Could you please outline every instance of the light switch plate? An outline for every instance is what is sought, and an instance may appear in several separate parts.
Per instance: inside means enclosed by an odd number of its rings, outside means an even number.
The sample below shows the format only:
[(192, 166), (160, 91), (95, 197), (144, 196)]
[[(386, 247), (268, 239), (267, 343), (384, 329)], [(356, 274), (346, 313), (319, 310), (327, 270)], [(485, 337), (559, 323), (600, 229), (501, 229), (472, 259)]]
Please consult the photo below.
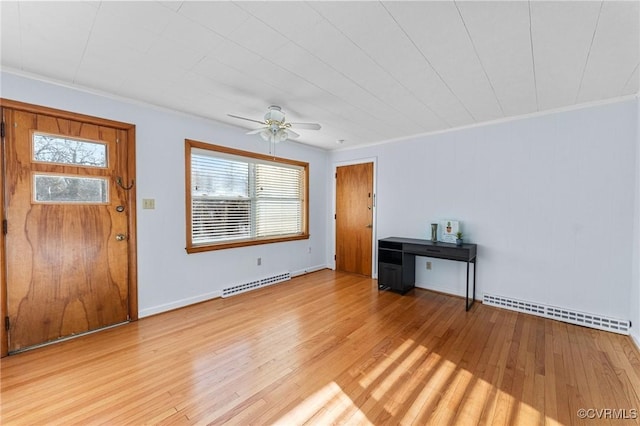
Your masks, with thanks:
[(143, 209), (155, 209), (155, 199), (143, 199), (142, 201), (142, 205)]

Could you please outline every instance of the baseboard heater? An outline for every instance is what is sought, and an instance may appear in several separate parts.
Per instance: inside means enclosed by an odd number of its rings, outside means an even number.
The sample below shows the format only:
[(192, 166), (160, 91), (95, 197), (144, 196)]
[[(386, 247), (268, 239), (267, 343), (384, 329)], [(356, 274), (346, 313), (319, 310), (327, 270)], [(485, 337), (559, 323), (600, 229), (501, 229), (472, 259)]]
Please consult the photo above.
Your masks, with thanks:
[(225, 298), (234, 295), (250, 291), (255, 289), (264, 287), (279, 283), (285, 281), (290, 280), (291, 276), (290, 272), (286, 272), (267, 277), (247, 282), (229, 287), (222, 290), (222, 297)]
[(627, 320), (623, 320), (604, 316), (586, 313), (568, 309), (537, 303), (524, 301), (496, 295), (484, 294), (483, 299), (483, 304), (535, 315), (543, 317), (592, 328), (607, 331), (628, 335), (630, 334), (631, 322)]

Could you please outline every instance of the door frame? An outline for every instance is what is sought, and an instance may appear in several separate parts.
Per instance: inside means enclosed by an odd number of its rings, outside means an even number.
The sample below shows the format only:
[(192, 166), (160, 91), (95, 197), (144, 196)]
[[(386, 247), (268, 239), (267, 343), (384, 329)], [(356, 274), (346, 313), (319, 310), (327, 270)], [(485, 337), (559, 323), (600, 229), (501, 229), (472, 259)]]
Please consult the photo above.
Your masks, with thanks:
[[(12, 109), (32, 113), (53, 116), (57, 118), (72, 120), (100, 126), (115, 128), (127, 132), (127, 162), (126, 175), (135, 179), (136, 174), (135, 159), (135, 125), (58, 109), (51, 108), (8, 99), (0, 98), (0, 108), (3, 112), (1, 118), (4, 123), (4, 108)], [(128, 213), (128, 276), (128, 313), (129, 321), (138, 321), (137, 264), (136, 184), (129, 193), (126, 206)], [(0, 358), (8, 355), (8, 334), (3, 321), (7, 317), (7, 287), (6, 283), (7, 271), (5, 248), (6, 250), (4, 232), (0, 232), (0, 268), (0, 317), (2, 321), (0, 325)], [(0, 153), (0, 216), (3, 221), (6, 217), (4, 193), (5, 189), (4, 180), (5, 182), (4, 136)]]
[(372, 215), (372, 253), (371, 251), (372, 266), (371, 275), (372, 279), (377, 279), (377, 261), (376, 257), (377, 251), (377, 201), (376, 197), (377, 191), (377, 157), (369, 157), (367, 158), (357, 159), (338, 162), (334, 162), (332, 168), (332, 210), (334, 213), (331, 223), (332, 232), (331, 237), (332, 244), (327, 246), (332, 247), (333, 252), (329, 257), (329, 268), (336, 271), (336, 264), (335, 255), (337, 250), (336, 231), (336, 209), (337, 183), (336, 179), (338, 167), (348, 166), (367, 163), (373, 163), (373, 192)]

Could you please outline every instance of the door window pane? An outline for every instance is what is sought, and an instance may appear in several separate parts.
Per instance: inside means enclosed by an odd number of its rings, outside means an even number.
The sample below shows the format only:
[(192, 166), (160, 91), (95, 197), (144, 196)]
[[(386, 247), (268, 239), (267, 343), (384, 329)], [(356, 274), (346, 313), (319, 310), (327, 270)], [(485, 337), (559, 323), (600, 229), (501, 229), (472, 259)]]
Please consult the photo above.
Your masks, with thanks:
[(35, 161), (52, 163), (80, 165), (105, 168), (107, 165), (107, 146), (103, 143), (80, 140), (59, 136), (37, 133), (33, 133), (33, 158)]
[(34, 174), (34, 198), (35, 202), (51, 203), (81, 203), (102, 204), (108, 202), (108, 180), (104, 178), (77, 177), (58, 175), (48, 175)]

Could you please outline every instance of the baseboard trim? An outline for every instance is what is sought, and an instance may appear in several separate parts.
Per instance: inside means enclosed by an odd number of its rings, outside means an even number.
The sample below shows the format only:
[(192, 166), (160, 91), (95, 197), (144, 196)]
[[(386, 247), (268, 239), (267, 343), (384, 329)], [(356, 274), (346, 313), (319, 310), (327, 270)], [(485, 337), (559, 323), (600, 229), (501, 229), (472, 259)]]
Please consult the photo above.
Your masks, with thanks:
[[(183, 299), (177, 301), (151, 307), (143, 309), (138, 311), (139, 318), (143, 318), (181, 308), (213, 299), (222, 297), (222, 290), (217, 290), (215, 291), (192, 297)], [(298, 276), (322, 270), (327, 268), (327, 264), (323, 265), (317, 265), (290, 273), (292, 278)]]
[[(422, 291), (425, 291), (444, 296), (451, 297), (464, 301), (466, 300), (466, 296), (464, 295), (460, 295), (452, 293), (446, 291), (442, 291), (437, 289), (415, 286), (414, 289)], [(482, 300), (476, 298), (474, 304), (477, 303), (482, 304)]]
[[(426, 285), (418, 283), (416, 283), (414, 287), (419, 288), (425, 290), (429, 290), (435, 292), (451, 296), (452, 296), (464, 298), (467, 296), (463, 293), (459, 294), (451, 291), (451, 289), (437, 286), (431, 286), (427, 287)], [(470, 285), (470, 291), (474, 290), (473, 289), (471, 283)], [(480, 301), (477, 298), (476, 301)]]
[(637, 336), (633, 334), (630, 334), (631, 339), (635, 346), (638, 352), (640, 352), (640, 337)]
[(139, 311), (139, 318), (142, 318), (162, 313), (181, 308), (198, 303), (217, 298), (222, 296), (222, 290), (218, 290), (189, 298), (182, 299), (177, 301), (155, 306), (153, 307), (143, 309)]
[(318, 265), (303, 269), (304, 270), (300, 270), (292, 272), (291, 271), (291, 276), (292, 278), (297, 276), (304, 275), (310, 273), (319, 271), (324, 269), (328, 269), (328, 267), (325, 263), (324, 265)]

